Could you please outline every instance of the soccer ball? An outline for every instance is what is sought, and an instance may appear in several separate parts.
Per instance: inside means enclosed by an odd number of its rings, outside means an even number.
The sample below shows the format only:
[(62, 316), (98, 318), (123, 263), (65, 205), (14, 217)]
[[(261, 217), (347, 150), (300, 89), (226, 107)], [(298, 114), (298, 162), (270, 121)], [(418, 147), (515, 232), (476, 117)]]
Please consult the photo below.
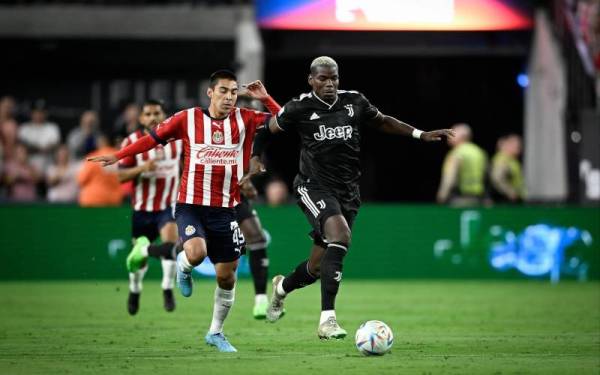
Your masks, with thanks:
[(356, 330), (355, 341), (356, 347), (360, 353), (367, 356), (374, 355), (383, 355), (390, 351), (393, 344), (393, 333), (389, 326), (383, 322), (376, 320), (372, 320), (361, 324), (357, 331)]

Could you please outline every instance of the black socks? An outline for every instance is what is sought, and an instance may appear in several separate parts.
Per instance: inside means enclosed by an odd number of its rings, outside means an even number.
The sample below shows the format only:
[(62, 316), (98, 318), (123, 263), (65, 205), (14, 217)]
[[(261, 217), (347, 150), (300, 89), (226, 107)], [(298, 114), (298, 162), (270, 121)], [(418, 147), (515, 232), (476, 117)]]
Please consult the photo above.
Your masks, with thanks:
[(162, 258), (170, 260), (175, 260), (176, 256), (175, 243), (171, 242), (165, 242), (159, 245), (154, 245), (152, 244), (148, 246), (148, 255), (155, 258)]
[(321, 261), (321, 297), (322, 311), (335, 309), (335, 299), (337, 295), (340, 283), (342, 278), (343, 260), (347, 252), (347, 244), (336, 242), (328, 244), (324, 255)]
[(268, 277), (268, 260), (265, 247), (261, 249), (251, 250), (247, 250), (247, 254), (249, 259), (249, 264), (252, 277), (254, 282), (255, 294), (266, 294), (266, 290)]
[(308, 259), (298, 265), (294, 271), (285, 277), (282, 283), (282, 286), (285, 292), (288, 293), (296, 289), (302, 288), (306, 286), (314, 283), (318, 278), (311, 274), (308, 269)]

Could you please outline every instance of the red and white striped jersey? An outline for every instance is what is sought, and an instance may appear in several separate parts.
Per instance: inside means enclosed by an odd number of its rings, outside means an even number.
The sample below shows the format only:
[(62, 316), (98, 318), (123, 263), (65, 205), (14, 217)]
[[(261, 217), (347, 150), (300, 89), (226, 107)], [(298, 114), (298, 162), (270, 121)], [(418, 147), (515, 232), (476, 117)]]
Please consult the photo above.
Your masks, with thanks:
[(270, 117), (269, 113), (240, 108), (234, 108), (225, 119), (214, 119), (209, 116), (208, 112), (197, 107), (181, 111), (157, 126), (156, 133), (159, 138), (164, 140), (179, 139), (183, 140), (183, 170), (177, 202), (183, 203), (217, 207), (235, 207), (240, 201), (239, 181), (248, 169), (253, 140), (257, 129), (261, 128)]
[[(176, 199), (176, 193), (179, 186), (179, 170), (180, 158), (182, 151), (182, 140), (176, 140), (164, 146), (159, 144), (154, 148), (148, 151), (122, 159), (118, 165), (128, 168), (139, 166), (150, 160), (154, 160), (156, 164), (156, 168), (154, 171), (144, 172), (137, 177), (134, 182), (134, 188), (132, 196), (132, 206), (135, 211), (143, 211), (152, 212), (161, 211), (169, 207), (174, 206)], [(137, 130), (122, 141), (121, 149), (133, 143), (146, 134), (141, 130)]]

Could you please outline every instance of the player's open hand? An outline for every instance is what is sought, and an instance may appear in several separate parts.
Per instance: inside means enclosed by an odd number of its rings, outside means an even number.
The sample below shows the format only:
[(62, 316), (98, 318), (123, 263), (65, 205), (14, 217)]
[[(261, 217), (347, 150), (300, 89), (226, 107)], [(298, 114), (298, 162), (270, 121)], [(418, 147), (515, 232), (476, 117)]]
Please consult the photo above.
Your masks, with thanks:
[(103, 156), (99, 156), (88, 158), (87, 161), (93, 162), (97, 162), (102, 164), (102, 166), (108, 166), (113, 164), (117, 162), (118, 158), (114, 155), (101, 155)]
[(455, 135), (454, 131), (451, 129), (443, 129), (439, 130), (436, 130), (422, 133), (420, 138), (425, 141), (428, 142), (432, 142), (441, 141), (443, 137), (450, 138), (454, 137)]
[(242, 186), (247, 183), (251, 181), (249, 180), (254, 176), (266, 172), (266, 170), (259, 156), (255, 156), (250, 159), (249, 168), (248, 172), (247, 172), (238, 183)]
[(241, 94), (246, 94), (250, 96), (255, 99), (262, 100), (268, 97), (268, 94), (263, 84), (259, 79), (250, 83), (241, 86), (244, 89)]

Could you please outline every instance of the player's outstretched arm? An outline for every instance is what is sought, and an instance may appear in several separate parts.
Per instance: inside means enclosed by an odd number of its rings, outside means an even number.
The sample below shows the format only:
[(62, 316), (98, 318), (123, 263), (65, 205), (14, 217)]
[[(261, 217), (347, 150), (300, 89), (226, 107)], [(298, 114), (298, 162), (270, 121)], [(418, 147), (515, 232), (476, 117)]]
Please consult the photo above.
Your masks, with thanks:
[(168, 140), (173, 139), (178, 139), (182, 138), (182, 134), (181, 130), (185, 123), (186, 114), (185, 111), (180, 111), (157, 126), (156, 131), (152, 130), (146, 135), (140, 138), (135, 142), (123, 148), (113, 155), (105, 155), (89, 158), (88, 161), (97, 162), (102, 163), (103, 166), (107, 166), (115, 163), (121, 159), (139, 154), (149, 150), (160, 144), (166, 145)]
[(152, 136), (148, 135), (142, 137), (135, 142), (122, 149), (116, 153), (111, 155), (103, 155), (95, 157), (88, 158), (87, 160), (93, 162), (98, 162), (105, 166), (111, 165), (117, 162), (117, 161), (126, 157), (135, 155), (149, 150), (155, 147), (158, 143)]
[(372, 125), (378, 128), (382, 131), (391, 134), (409, 136), (429, 142), (441, 141), (444, 137), (454, 137), (454, 131), (450, 129), (443, 129), (426, 132), (420, 130), (414, 127), (391, 116), (384, 115), (380, 111), (371, 121)]

